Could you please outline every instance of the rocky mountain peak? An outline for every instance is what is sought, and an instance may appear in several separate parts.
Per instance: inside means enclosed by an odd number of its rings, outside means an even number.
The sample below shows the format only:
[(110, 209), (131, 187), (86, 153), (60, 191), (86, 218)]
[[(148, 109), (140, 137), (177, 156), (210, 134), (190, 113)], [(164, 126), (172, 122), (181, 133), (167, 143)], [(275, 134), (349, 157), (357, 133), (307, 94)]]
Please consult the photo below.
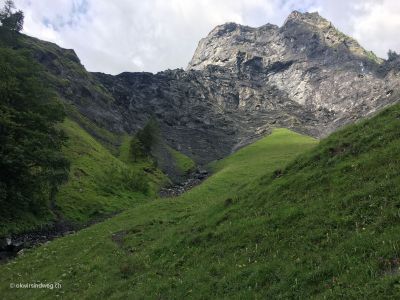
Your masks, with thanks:
[(188, 69), (201, 70), (209, 65), (224, 66), (231, 66), (233, 67), (237, 65), (237, 54), (242, 55), (243, 53), (249, 57), (264, 57), (273, 55), (280, 52), (276, 43), (274, 43), (277, 37), (279, 30), (279, 26), (268, 24), (257, 28), (241, 25), (234, 23), (227, 23), (218, 26), (211, 31), (205, 38), (201, 39), (192, 59), (187, 68)]
[(316, 12), (311, 13), (294, 11), (288, 17), (282, 27), (269, 24), (256, 28), (241, 25), (234, 23), (228, 23), (218, 26), (211, 31), (208, 36), (201, 40), (187, 69), (201, 70), (210, 65), (223, 66), (237, 69), (237, 53), (243, 53), (247, 57), (260, 57), (264, 65), (280, 61), (303, 60), (318, 56), (322, 59), (329, 57), (330, 63), (335, 63), (334, 59), (345, 59), (352, 61), (359, 59), (364, 60), (363, 64), (375, 63), (379, 65), (382, 61), (371, 52), (367, 51), (355, 40), (339, 31), (331, 23)]
[(304, 23), (322, 28), (331, 26), (331, 23), (327, 20), (321, 16), (320, 16), (318, 12), (314, 12), (310, 13), (308, 12), (302, 13), (298, 11), (293, 11), (293, 12), (289, 14), (289, 15), (284, 23), (284, 27), (287, 23), (295, 23), (299, 24), (300, 23)]
[(349, 54), (372, 61), (378, 64), (382, 63), (383, 61), (370, 51), (366, 51), (356, 40), (346, 35), (336, 28), (334, 26), (331, 22), (319, 15), (318, 12), (309, 13), (307, 12), (303, 13), (295, 11), (289, 15), (281, 29), (281, 32), (287, 36), (301, 37), (304, 45), (313, 45), (312, 41), (318, 38), (322, 43), (322, 44), (336, 51), (345, 50)]

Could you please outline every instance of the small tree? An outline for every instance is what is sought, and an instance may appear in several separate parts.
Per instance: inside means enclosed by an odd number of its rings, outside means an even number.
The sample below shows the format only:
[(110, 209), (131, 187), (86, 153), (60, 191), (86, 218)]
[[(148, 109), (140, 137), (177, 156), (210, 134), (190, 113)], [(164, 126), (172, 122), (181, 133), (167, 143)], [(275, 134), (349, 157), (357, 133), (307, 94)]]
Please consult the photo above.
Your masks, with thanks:
[(158, 123), (155, 118), (151, 118), (144, 127), (143, 129), (139, 130), (137, 134), (136, 135), (138, 139), (141, 143), (146, 154), (150, 154), (152, 146), (154, 146), (157, 141), (158, 141), (159, 137), (159, 133), (160, 131)]
[(135, 162), (139, 161), (137, 160), (144, 157), (144, 148), (142, 144), (139, 139), (135, 136), (131, 139), (130, 143), (130, 147), (129, 151), (130, 153), (130, 158)]
[(4, 5), (4, 6), (0, 11), (0, 21), (3, 28), (12, 31), (16, 32), (20, 32), (23, 28), (24, 18), (24, 14), (21, 10), (15, 11), (15, 5), (13, 1), (11, 0), (7, 0)]
[(6, 18), (12, 14), (13, 10), (15, 10), (15, 5), (13, 0), (6, 0), (3, 8), (0, 12), (0, 16), (2, 19)]

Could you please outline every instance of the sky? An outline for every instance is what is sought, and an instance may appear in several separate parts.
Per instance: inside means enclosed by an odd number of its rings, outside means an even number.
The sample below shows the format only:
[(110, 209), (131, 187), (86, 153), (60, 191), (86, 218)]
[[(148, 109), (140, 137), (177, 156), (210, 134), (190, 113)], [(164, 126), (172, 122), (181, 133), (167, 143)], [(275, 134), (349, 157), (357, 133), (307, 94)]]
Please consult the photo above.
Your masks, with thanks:
[(386, 58), (386, 53), (390, 49), (400, 52), (400, 0), (215, 0), (14, 0), (17, 7), (25, 12), (24, 33), (38, 38), (56, 43), (62, 47), (75, 50), (82, 62), (89, 71), (97, 71), (112, 74), (116, 74), (126, 71), (141, 71), (156, 72), (168, 69), (185, 68), (190, 60), (200, 39), (206, 36), (215, 26), (228, 22), (234, 22), (245, 25), (257, 27), (269, 23), (281, 26), (288, 15), (293, 10), (313, 12), (317, 11), (324, 17), (331, 21), (338, 29), (355, 38), (368, 50), (374, 51), (378, 56)]

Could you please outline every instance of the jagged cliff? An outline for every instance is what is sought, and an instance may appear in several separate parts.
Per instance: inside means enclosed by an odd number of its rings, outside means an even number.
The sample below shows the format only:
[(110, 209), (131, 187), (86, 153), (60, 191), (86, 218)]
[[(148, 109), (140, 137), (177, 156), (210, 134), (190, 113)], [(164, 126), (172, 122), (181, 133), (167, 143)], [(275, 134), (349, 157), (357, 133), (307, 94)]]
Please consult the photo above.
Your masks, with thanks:
[(354, 40), (335, 29), (332, 24), (317, 14), (293, 12), (281, 27), (269, 24), (256, 28), (230, 23), (218, 26), (205, 38), (201, 40), (193, 57), (186, 70), (169, 70), (155, 74), (147, 73), (123, 73), (116, 76), (86, 72), (73, 51), (63, 50), (55, 45), (26, 37), (26, 46), (35, 49), (35, 56), (46, 68), (57, 91), (65, 101), (72, 104), (88, 118), (111, 131), (131, 133), (142, 127), (150, 116), (154, 116), (159, 120), (164, 138), (172, 147), (190, 156), (201, 164), (220, 158), (268, 133), (272, 127), (285, 127), (317, 137), (322, 137), (343, 125), (361, 118), (398, 99), (399, 62), (388, 62), (378, 58), (364, 49)]
[[(261, 85), (273, 86), (283, 92), (291, 100), (299, 104), (305, 109), (313, 113), (324, 127), (318, 127), (319, 135), (324, 135), (352, 119), (356, 119), (371, 112), (388, 102), (387, 98), (398, 82), (389, 80), (381, 75), (379, 71), (383, 62), (372, 53), (365, 50), (353, 39), (340, 32), (329, 22), (315, 13), (305, 13), (293, 12), (281, 28), (270, 24), (257, 28), (253, 28), (232, 23), (227, 24), (216, 27), (206, 38), (201, 40), (193, 58), (189, 65), (187, 70), (203, 70), (211, 65), (217, 65), (248, 78), (257, 79)], [(239, 106), (244, 107), (255, 101), (254, 92), (242, 87), (239, 91)]]

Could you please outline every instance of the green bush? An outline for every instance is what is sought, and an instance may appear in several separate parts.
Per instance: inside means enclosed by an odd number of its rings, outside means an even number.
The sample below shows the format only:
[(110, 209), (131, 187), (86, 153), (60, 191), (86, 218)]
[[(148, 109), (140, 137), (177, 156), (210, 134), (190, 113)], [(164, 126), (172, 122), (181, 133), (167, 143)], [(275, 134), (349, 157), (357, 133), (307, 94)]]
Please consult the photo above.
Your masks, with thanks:
[(124, 167), (114, 164), (113, 166), (101, 175), (98, 181), (98, 185), (100, 189), (109, 194), (118, 194), (124, 191), (135, 192), (140, 192), (144, 194), (148, 193), (150, 188), (148, 181), (143, 171), (135, 170), (128, 167)]

